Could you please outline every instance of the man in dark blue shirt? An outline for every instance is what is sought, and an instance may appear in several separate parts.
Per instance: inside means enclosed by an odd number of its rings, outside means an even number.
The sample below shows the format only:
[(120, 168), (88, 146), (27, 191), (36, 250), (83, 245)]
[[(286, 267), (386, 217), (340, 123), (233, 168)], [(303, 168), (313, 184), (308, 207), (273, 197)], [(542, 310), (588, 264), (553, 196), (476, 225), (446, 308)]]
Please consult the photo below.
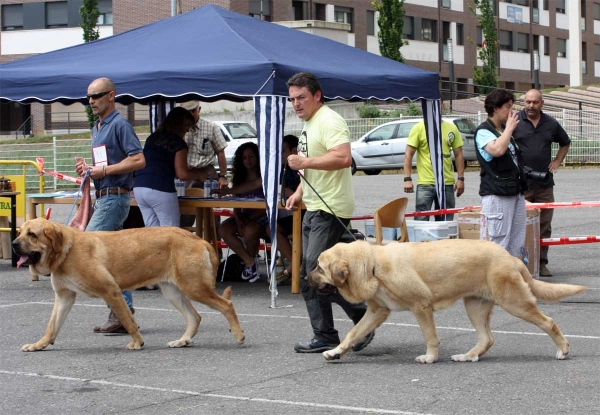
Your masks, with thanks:
[[(85, 231), (111, 231), (123, 229), (123, 224), (128, 215), (130, 204), (130, 197), (129, 193), (132, 188), (133, 171), (146, 167), (141, 144), (132, 127), (118, 112), (115, 107), (116, 86), (109, 78), (100, 78), (95, 80), (88, 86), (87, 96), (93, 114), (98, 116), (98, 120), (92, 130), (92, 165), (88, 165), (84, 158), (76, 157), (76, 172), (83, 177), (88, 169), (96, 191), (96, 200), (94, 204), (94, 213)], [(94, 327), (94, 332), (101, 333), (127, 333), (114, 313), (111, 311), (108, 320), (104, 325)], [(123, 291), (123, 296), (132, 313), (134, 312), (131, 291)]]
[[(569, 136), (558, 122), (552, 117), (542, 112), (543, 102), (542, 95), (537, 89), (532, 89), (526, 93), (524, 100), (525, 107), (519, 114), (520, 121), (513, 133), (513, 137), (520, 148), (525, 166), (529, 167), (538, 172), (549, 172), (547, 179), (543, 181), (527, 180), (528, 189), (523, 196), (529, 203), (550, 203), (555, 201), (553, 190), (554, 183), (553, 174), (558, 170), (568, 151), (571, 142)], [(550, 238), (553, 209), (542, 209), (540, 216), (540, 238)], [(548, 246), (540, 246), (540, 267), (539, 276), (551, 278), (552, 274), (548, 268)], [(552, 161), (551, 154), (553, 142), (559, 143), (559, 149), (556, 156)]]

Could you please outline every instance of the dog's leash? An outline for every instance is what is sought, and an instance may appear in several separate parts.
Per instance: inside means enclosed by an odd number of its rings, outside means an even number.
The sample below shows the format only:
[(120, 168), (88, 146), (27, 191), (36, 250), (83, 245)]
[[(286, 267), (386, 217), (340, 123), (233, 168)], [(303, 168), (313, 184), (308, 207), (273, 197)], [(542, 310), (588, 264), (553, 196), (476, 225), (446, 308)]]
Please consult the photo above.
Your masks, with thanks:
[(75, 196), (75, 199), (72, 207), (65, 224), (68, 226), (69, 224), (75, 208), (76, 207), (79, 196), (82, 192), (83, 187), (87, 178), (90, 177), (91, 173), (91, 169), (88, 169), (85, 173), (85, 174), (81, 182), (79, 190)]

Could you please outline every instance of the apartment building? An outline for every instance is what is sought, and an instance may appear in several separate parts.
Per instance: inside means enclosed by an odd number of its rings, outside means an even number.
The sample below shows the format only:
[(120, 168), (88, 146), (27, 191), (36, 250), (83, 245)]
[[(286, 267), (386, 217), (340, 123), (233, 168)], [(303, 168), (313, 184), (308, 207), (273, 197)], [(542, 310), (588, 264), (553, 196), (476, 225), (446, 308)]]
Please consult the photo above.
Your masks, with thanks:
[[(543, 87), (600, 83), (600, 0), (490, 0), (493, 4), (497, 22), (499, 53), (499, 80), (501, 86), (512, 89), (528, 89), (534, 84), (534, 63), (539, 66), (539, 83)], [(379, 53), (377, 15), (370, 0), (174, 0), (98, 0), (101, 15), (98, 24), (101, 37), (111, 36), (171, 16), (173, 5), (179, 14), (210, 3), (240, 13), (330, 38), (373, 53)], [(472, 84), (473, 67), (477, 62), (477, 49), (485, 42), (476, 17), (468, 8), (469, 0), (405, 0), (404, 38), (410, 43), (401, 50), (408, 64), (439, 73), (442, 80), (450, 80), (450, 57), (454, 68), (454, 81)], [(82, 43), (79, 10), (84, 0), (0, 0), (0, 63)], [(9, 103), (0, 105), (0, 135), (14, 132), (31, 114), (35, 134), (56, 128), (57, 113), (72, 111), (72, 106)], [(84, 118), (72, 121), (84, 123)], [(539, 59), (534, 58), (534, 51), (538, 53)]]

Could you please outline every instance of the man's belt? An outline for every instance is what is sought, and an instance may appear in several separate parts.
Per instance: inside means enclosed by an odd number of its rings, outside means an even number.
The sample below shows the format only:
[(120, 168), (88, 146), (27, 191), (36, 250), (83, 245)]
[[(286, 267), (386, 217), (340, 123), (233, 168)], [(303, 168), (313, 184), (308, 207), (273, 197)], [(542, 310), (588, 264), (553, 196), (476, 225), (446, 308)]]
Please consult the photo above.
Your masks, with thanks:
[(124, 188), (116, 187), (109, 187), (98, 190), (95, 191), (95, 195), (96, 199), (98, 199), (111, 194), (128, 194), (129, 190)]

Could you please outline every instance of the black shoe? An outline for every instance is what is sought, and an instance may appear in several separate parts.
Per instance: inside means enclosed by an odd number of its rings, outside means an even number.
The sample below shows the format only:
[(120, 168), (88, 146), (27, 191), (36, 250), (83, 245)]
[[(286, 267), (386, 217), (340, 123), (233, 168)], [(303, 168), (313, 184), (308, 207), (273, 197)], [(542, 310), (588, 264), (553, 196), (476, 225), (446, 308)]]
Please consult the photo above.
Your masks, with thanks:
[(372, 331), (359, 342), (355, 344), (352, 348), (353, 351), (356, 352), (360, 351), (366, 347), (370, 344), (374, 337), (375, 331)]
[(309, 341), (300, 342), (294, 346), (294, 350), (298, 353), (314, 353), (321, 352), (334, 349), (337, 345), (329, 345), (322, 341), (313, 338)]

